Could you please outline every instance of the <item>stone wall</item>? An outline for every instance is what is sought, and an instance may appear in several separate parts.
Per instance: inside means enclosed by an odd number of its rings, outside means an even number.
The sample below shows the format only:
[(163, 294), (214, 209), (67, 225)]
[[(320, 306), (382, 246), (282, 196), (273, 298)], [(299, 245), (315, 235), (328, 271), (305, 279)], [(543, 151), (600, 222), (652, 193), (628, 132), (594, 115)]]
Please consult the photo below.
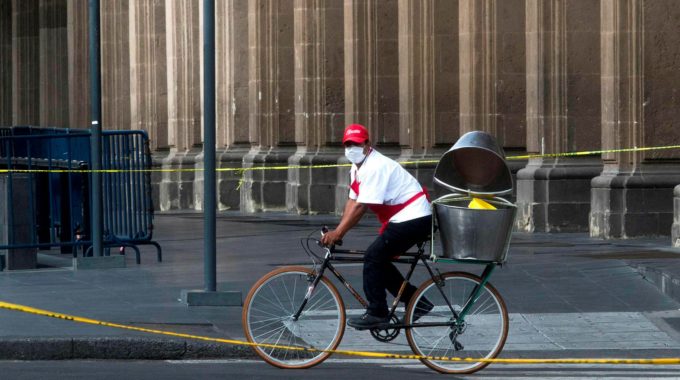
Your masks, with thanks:
[[(340, 142), (344, 125), (356, 122), (368, 126), (373, 144), (387, 155), (402, 160), (435, 160), (466, 131), (483, 130), (495, 135), (510, 155), (543, 154), (680, 143), (676, 94), (680, 85), (680, 46), (675, 35), (680, 13), (673, 0), (613, 0), (589, 1), (534, 0), (237, 0), (216, 2), (217, 114), (218, 168), (247, 169), (268, 165), (293, 167), (286, 170), (219, 171), (218, 176), (219, 209), (253, 212), (278, 210), (304, 214), (341, 212), (347, 193), (347, 168), (309, 169), (308, 165), (345, 163)], [(105, 129), (144, 129), (151, 135), (155, 163), (160, 167), (192, 170), (153, 174), (154, 196), (159, 210), (187, 209), (202, 210), (203, 191), (202, 157), (201, 70), (201, 1), (188, 0), (122, 0), (102, 2), (102, 56), (104, 124)], [(678, 150), (639, 152), (616, 152), (584, 157), (537, 158), (509, 162), (516, 175), (517, 229), (524, 231), (589, 231), (594, 236), (609, 238), (670, 233), (673, 220), (673, 189), (680, 181), (680, 154)], [(0, 80), (11, 85), (0, 88), (0, 124), (34, 124), (80, 127), (88, 126), (87, 0), (0, 0), (0, 67)], [(434, 164), (408, 166), (425, 185), (430, 186)]]
[[(680, 129), (672, 127), (679, 117), (677, 107), (669, 107), (670, 98), (680, 83), (680, 73), (673, 69), (680, 55), (680, 45), (672, 42), (675, 37), (667, 31), (676, 26), (679, 12), (672, 1), (665, 0), (650, 2), (608, 0), (602, 1), (601, 24), (602, 45), (601, 50), (602, 69), (602, 147), (607, 150), (641, 146), (666, 145), (680, 140)], [(680, 150), (663, 151), (614, 152), (603, 155), (604, 168), (601, 175), (593, 179), (590, 218), (590, 232), (592, 236), (610, 238), (649, 235), (668, 235), (673, 221), (673, 189), (680, 181), (680, 168), (677, 164)]]

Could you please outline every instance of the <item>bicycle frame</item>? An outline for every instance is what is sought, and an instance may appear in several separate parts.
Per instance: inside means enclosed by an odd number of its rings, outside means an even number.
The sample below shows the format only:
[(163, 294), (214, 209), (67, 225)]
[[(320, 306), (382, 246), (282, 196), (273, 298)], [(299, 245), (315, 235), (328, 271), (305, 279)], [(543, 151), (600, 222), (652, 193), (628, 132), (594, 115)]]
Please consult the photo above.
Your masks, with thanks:
[[(481, 282), (473, 289), (460, 313), (456, 312), (443, 291), (439, 271), (435, 274), (432, 268), (427, 261), (428, 256), (424, 255), (424, 246), (419, 243), (417, 252), (408, 252), (392, 259), (393, 263), (411, 264), (409, 270), (390, 308), (388, 318), (392, 318), (395, 314), (399, 302), (405, 288), (413, 274), (418, 263), (421, 262), (425, 266), (454, 317), (453, 321), (446, 323), (431, 323), (425, 322), (410, 324), (401, 323), (390, 324), (388, 328), (443, 327), (450, 327), (464, 323), (465, 317), (479, 297), (481, 290), (488, 281), (497, 264), (488, 262), (481, 277)], [(298, 320), (314, 290), (325, 273), (326, 269), (330, 270), (333, 274), (364, 308), (369, 305), (334, 266), (331, 262), (344, 262), (363, 263), (365, 251), (339, 249), (324, 247), (325, 254), (319, 270), (308, 289), (303, 302), (293, 316), (293, 320)]]

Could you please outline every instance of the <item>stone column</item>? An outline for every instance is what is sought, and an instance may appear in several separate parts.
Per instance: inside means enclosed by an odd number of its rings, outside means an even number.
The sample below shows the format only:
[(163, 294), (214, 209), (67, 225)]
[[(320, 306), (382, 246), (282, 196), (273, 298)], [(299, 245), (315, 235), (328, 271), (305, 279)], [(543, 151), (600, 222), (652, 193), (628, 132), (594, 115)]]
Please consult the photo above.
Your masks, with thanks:
[(672, 228), (672, 245), (675, 247), (680, 247), (680, 184), (674, 188), (674, 222)]
[(435, 47), (434, 42), (434, 0), (399, 0), (399, 74), (400, 114), (399, 127), (400, 143), (406, 150), (402, 155), (409, 158), (427, 151), (433, 144), (435, 107), (434, 88)]
[(496, 0), (459, 0), (459, 23), (460, 117), (460, 134), (475, 130), (483, 130), (497, 137), (496, 100), (497, 93), (496, 78), (497, 74), (496, 29)]
[[(573, 3), (568, 7), (566, 2), (561, 0), (530, 0), (526, 2), (527, 90), (527, 153), (532, 154), (558, 154), (572, 151), (597, 150), (599, 136), (593, 135), (599, 122), (596, 118), (599, 113), (599, 67), (592, 62), (598, 62), (599, 42), (599, 4), (592, 2)], [(517, 175), (517, 203), (518, 207), (517, 228), (525, 232), (587, 231), (590, 200), (590, 180), (601, 172), (601, 164), (598, 158), (533, 158)]]
[[(225, 168), (237, 168), (242, 167), (243, 158), (250, 148), (248, 129), (249, 118), (248, 101), (248, 37), (248, 0), (216, 1), (216, 34), (217, 126), (217, 145), (218, 167)], [(218, 206), (220, 210), (240, 209), (240, 194), (239, 187), (241, 176), (237, 171), (219, 171), (217, 175), (218, 197)]]
[(38, 125), (40, 117), (39, 112), (40, 108), (39, 95), (39, 23), (39, 0), (12, 0), (12, 101), (12, 125)]
[[(190, 0), (165, 0), (166, 55), (167, 85), (168, 139), (169, 153), (161, 162), (163, 168), (194, 168), (202, 166), (202, 162), (198, 163), (197, 158), (201, 151), (201, 94), (200, 75), (201, 61), (199, 16), (202, 2)], [(163, 173), (160, 185), (160, 210), (201, 208), (196, 203), (195, 183), (196, 177), (194, 172), (171, 172)]]
[(359, 123), (365, 126), (370, 131), (376, 131), (378, 102), (377, 79), (379, 74), (378, 65), (378, 31), (377, 24), (379, 20), (378, 16), (379, 8), (377, 0), (346, 0), (344, 4), (344, 48), (345, 124)]
[[(156, 161), (161, 161), (168, 156), (169, 147), (168, 136), (168, 88), (165, 17), (165, 0), (136, 0), (129, 3), (129, 43), (130, 65), (129, 69), (130, 81), (130, 115), (131, 129), (145, 130), (149, 134), (150, 144)], [(152, 193), (155, 201), (154, 207), (159, 208), (160, 185), (163, 175), (154, 171), (152, 175)]]
[(136, 0), (130, 3), (129, 13), (130, 81), (130, 113), (132, 129), (144, 130), (148, 133), (153, 150), (168, 150), (168, 112), (166, 59), (165, 0)]
[(12, 69), (13, 65), (12, 60), (12, 1), (0, 1), (0, 83), (4, 83), (0, 88), (0, 126), (9, 126), (12, 122)]
[[(248, 4), (248, 36), (250, 49), (249, 56), (249, 138), (252, 148), (244, 158), (243, 164), (245, 168), (276, 165), (287, 165), (288, 159), (294, 152), (295, 131), (294, 102), (294, 64), (293, 39), (294, 33), (293, 0), (251, 0)], [(245, 172), (241, 189), (241, 209), (248, 212), (286, 209), (286, 192), (287, 172), (283, 170), (259, 170)]]
[[(445, 149), (449, 148), (458, 137), (458, 120), (456, 119), (458, 107), (457, 68), (458, 63), (456, 55), (458, 27), (455, 21), (458, 17), (458, 8), (456, 2), (433, 0), (400, 0), (398, 17), (399, 31), (399, 130), (401, 150), (399, 161), (437, 160)], [(414, 175), (426, 186), (432, 188), (433, 164), (425, 165), (407, 165)]]
[[(399, 80), (399, 27), (398, 22), (399, 10), (397, 1), (366, 0), (349, 0), (344, 2), (344, 49), (345, 71), (344, 75), (345, 91), (345, 124), (358, 123), (367, 126), (372, 143), (383, 153), (396, 158), (399, 154), (399, 119), (400, 115)], [(341, 214), (348, 195), (349, 168), (340, 168), (337, 172), (335, 195), (336, 213)], [(347, 162), (343, 157), (341, 162)]]
[[(496, 120), (499, 139), (502, 141), (505, 149), (522, 152), (526, 147), (527, 105), (527, 23), (526, 18), (527, 0), (503, 0), (495, 2), (497, 8), (496, 29), (497, 51), (496, 96)], [(521, 164), (522, 168), (526, 162), (514, 161), (507, 162), (513, 169)]]
[(89, 47), (88, 0), (67, 0), (67, 24), (68, 56), (67, 60), (68, 72), (68, 94), (69, 126), (72, 128), (90, 128), (90, 90)]
[(101, 77), (102, 109), (102, 127), (106, 130), (129, 130), (131, 126), (130, 111), (130, 63), (129, 14), (130, 0), (119, 0), (115, 1), (102, 1), (100, 9), (101, 15)]
[(67, 11), (67, 0), (39, 0), (39, 41), (40, 52), (39, 56), (40, 88), (40, 126), (46, 126), (67, 127), (69, 122), (68, 99), (68, 62)]
[[(680, 133), (674, 123), (680, 116), (680, 109), (674, 105), (673, 94), (680, 80), (680, 74), (673, 68), (680, 49), (669, 29), (677, 27), (678, 12), (673, 1), (644, 2), (640, 0), (605, 0), (601, 2), (602, 66), (602, 144), (604, 149), (614, 149), (661, 145), (680, 140)], [(676, 163), (680, 154), (676, 150), (610, 153), (603, 155), (604, 171), (592, 181), (590, 224), (590, 236), (606, 238), (625, 238), (649, 235), (668, 235), (673, 221), (673, 189), (680, 181), (680, 168)]]
[(433, 83), (434, 91), (434, 123), (433, 142), (436, 147), (448, 150), (459, 137), (460, 124), (459, 57), (459, 13), (458, 0), (435, 0), (434, 4), (433, 27), (434, 39), (434, 79)]
[[(288, 160), (290, 165), (300, 166), (336, 164), (341, 154), (340, 144), (344, 126), (344, 86), (343, 21), (343, 4), (337, 1), (321, 0), (295, 0), (294, 28), (295, 49), (295, 119), (297, 152)], [(337, 168), (322, 169), (296, 168), (288, 170), (287, 207), (289, 211), (299, 213), (321, 212), (326, 213), (335, 211), (334, 193), (337, 174)]]

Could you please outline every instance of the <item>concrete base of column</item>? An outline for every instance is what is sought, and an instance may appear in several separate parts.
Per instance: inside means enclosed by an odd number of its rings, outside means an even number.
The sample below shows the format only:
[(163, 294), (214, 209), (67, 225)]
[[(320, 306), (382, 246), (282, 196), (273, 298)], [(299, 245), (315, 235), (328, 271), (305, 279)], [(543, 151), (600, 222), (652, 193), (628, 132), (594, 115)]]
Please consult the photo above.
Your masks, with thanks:
[[(218, 171), (217, 175), (218, 197), (218, 206), (220, 211), (233, 210), (241, 210), (241, 181), (244, 176), (242, 172), (236, 171)], [(243, 168), (243, 158), (250, 150), (249, 146), (234, 146), (222, 151), (217, 152), (219, 168)]]
[[(350, 170), (351, 166), (345, 166), (343, 167), (339, 167), (336, 172), (336, 179), (334, 191), (334, 200), (335, 206), (334, 213), (337, 215), (342, 215), (344, 208), (349, 196), (350, 174)], [(351, 164), (345, 157), (343, 152), (342, 156), (337, 160), (338, 164)]]
[[(338, 167), (331, 168), (294, 168), (288, 170), (288, 182), (286, 196), (287, 211), (301, 214), (332, 213), (336, 211), (335, 190), (338, 177)], [(337, 165), (344, 156), (340, 148), (328, 148), (318, 152), (309, 152), (303, 147), (287, 160), (290, 166)]]
[(680, 247), (680, 184), (674, 188), (674, 222), (672, 228), (672, 241), (674, 247)]
[[(161, 179), (158, 185), (158, 193), (159, 207), (161, 211), (195, 209), (194, 198), (194, 188), (195, 172), (191, 171), (183, 172), (179, 171), (161, 172)], [(164, 169), (196, 169), (196, 158), (201, 151), (195, 150), (187, 152), (179, 152), (171, 151), (166, 157), (161, 160), (161, 167)]]
[[(242, 211), (250, 213), (266, 211), (286, 211), (286, 186), (288, 178), (288, 174), (287, 170), (249, 170), (245, 172), (241, 186), (240, 198)], [(288, 158), (293, 155), (295, 151), (293, 147), (288, 148), (279, 147), (265, 150), (255, 148), (250, 150), (245, 156), (243, 160), (243, 168), (270, 166), (288, 166)]]
[[(31, 198), (31, 194), (36, 194), (35, 180), (31, 174), (14, 174), (10, 176), (4, 175), (0, 176), (0, 245), (15, 245), (30, 244), (35, 241), (35, 214), (34, 209), (35, 203)], [(33, 269), (37, 268), (37, 248), (15, 248), (1, 251), (2, 259), (0, 270), (6, 267), (10, 270)]]
[(680, 175), (676, 172), (671, 173), (661, 170), (644, 169), (644, 175), (638, 172), (634, 173), (605, 173), (592, 179), (590, 225), (590, 236), (608, 239), (613, 238), (629, 238), (647, 236), (668, 236), (673, 222), (673, 189), (680, 181)]
[(602, 172), (602, 165), (596, 160), (589, 161), (577, 160), (537, 160), (531, 163), (517, 173), (517, 198), (516, 202), (518, 210), (516, 221), (516, 230), (524, 232), (587, 232), (589, 228), (589, 217), (591, 198), (591, 180)]
[(121, 268), (125, 268), (125, 256), (119, 255), (113, 255), (111, 256), (104, 256), (82, 257), (73, 258), (73, 266), (74, 270), (106, 269)]
[(242, 306), (242, 293), (239, 291), (215, 291), (215, 292), (203, 290), (182, 290), (180, 301), (188, 306)]

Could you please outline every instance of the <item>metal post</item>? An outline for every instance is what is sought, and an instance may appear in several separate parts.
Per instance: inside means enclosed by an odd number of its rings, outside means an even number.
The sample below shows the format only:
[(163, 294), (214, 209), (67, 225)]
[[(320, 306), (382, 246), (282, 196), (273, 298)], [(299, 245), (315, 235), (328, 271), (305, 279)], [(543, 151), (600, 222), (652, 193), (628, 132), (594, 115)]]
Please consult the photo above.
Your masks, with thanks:
[(203, 149), (204, 157), (204, 265), (205, 291), (216, 292), (216, 181), (215, 122), (216, 118), (215, 112), (215, 0), (204, 0), (203, 14), (204, 28), (204, 141)]
[(102, 256), (103, 251), (102, 242), (103, 219), (102, 206), (102, 185), (100, 169), (101, 169), (101, 86), (100, 63), (100, 0), (89, 0), (89, 36), (90, 58), (90, 85), (91, 107), (91, 167), (92, 173), (91, 196), (91, 231), (94, 256)]
[(216, 99), (215, 92), (215, 0), (204, 0), (203, 5), (204, 91), (203, 95), (204, 103), (204, 143), (203, 148), (204, 170), (204, 267), (205, 289), (199, 291), (193, 290), (182, 290), (181, 300), (189, 306), (242, 306), (242, 295), (240, 291), (217, 291), (216, 280), (216, 188), (215, 115)]

